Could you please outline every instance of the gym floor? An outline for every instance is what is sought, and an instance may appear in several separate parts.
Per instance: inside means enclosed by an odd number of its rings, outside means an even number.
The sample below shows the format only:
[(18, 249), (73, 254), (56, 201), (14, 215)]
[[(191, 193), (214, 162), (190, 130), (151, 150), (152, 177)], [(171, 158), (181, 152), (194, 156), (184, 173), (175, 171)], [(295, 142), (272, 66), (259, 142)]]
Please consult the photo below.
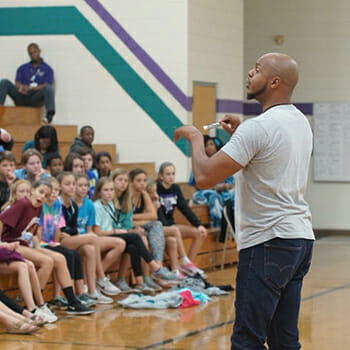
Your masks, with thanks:
[[(210, 303), (185, 309), (168, 310), (128, 310), (120, 308), (115, 305), (99, 306), (96, 313), (91, 316), (71, 317), (59, 312), (60, 320), (52, 325), (47, 325), (34, 335), (24, 336), (0, 334), (0, 350), (56, 350), (59, 346), (59, 350), (126, 349), (171, 349), (222, 350), (230, 348), (230, 336), (234, 320), (234, 291), (228, 296), (214, 297)], [(350, 237), (342, 236), (330, 236), (316, 240), (312, 267), (304, 282), (299, 326), (301, 343), (304, 350), (344, 350), (350, 348), (350, 268)], [(234, 284), (235, 267), (208, 273), (208, 280), (213, 284)]]

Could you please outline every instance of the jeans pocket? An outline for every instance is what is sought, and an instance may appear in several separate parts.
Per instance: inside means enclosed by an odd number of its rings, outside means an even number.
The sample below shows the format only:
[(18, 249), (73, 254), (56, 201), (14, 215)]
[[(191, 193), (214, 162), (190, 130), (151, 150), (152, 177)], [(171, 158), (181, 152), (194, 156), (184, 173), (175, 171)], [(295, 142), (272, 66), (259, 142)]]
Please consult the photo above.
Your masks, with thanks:
[(284, 288), (293, 276), (300, 258), (302, 247), (295, 244), (296, 242), (289, 244), (290, 240), (275, 239), (264, 244), (264, 279), (265, 283), (276, 289), (280, 289)]

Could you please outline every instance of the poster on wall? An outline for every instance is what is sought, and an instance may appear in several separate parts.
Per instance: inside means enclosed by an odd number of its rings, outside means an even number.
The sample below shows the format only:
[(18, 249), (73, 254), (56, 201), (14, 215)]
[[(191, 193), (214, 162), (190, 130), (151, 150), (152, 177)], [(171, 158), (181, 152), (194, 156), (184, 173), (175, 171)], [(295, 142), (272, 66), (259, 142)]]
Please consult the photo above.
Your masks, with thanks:
[(314, 163), (313, 177), (314, 181), (343, 182), (350, 182), (350, 102), (334, 102), (332, 103), (315, 103), (314, 108), (314, 142), (313, 159)]

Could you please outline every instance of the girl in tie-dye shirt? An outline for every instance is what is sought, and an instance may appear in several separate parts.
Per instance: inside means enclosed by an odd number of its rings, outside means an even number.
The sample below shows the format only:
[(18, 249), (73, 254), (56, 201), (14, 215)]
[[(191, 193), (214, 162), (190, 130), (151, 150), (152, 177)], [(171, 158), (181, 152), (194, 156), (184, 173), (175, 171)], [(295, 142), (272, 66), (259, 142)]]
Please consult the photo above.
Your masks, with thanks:
[[(46, 180), (51, 183), (52, 189), (51, 195), (49, 199), (42, 207), (42, 212), (39, 221), (39, 237), (42, 245), (47, 249), (58, 252), (64, 255), (66, 259), (69, 272), (72, 279), (75, 283), (75, 289), (78, 297), (82, 295), (84, 286), (82, 264), (80, 255), (78, 251), (70, 249), (60, 246), (59, 241), (61, 233), (60, 229), (66, 225), (62, 209), (62, 205), (59, 199), (57, 198), (59, 193), (60, 187), (56, 178), (51, 177)], [(63, 307), (65, 302), (64, 298), (60, 297), (60, 288), (58, 282), (54, 281), (52, 304)]]
[(51, 244), (57, 242), (58, 242), (58, 236), (60, 232), (60, 228), (65, 227), (65, 222), (62, 210), (62, 205), (59, 199), (55, 199), (51, 204), (45, 203), (42, 208), (41, 218), (40, 216), (39, 224), (42, 228), (42, 234), (41, 239), (42, 243), (46, 245), (47, 243)]

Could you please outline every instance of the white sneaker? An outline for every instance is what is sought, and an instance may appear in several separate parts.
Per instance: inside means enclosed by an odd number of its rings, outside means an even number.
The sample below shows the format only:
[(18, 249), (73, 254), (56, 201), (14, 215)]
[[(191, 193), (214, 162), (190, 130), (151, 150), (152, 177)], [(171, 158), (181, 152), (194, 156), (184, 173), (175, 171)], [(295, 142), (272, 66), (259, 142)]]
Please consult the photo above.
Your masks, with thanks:
[(96, 287), (102, 292), (107, 295), (111, 295), (113, 296), (118, 294), (121, 292), (119, 288), (118, 288), (109, 281), (109, 278), (105, 277), (104, 277), (99, 280), (96, 281)]
[(39, 316), (43, 319), (48, 323), (52, 323), (57, 321), (58, 319), (56, 315), (51, 311), (47, 305), (48, 304), (43, 304), (42, 306), (38, 307), (37, 308), (34, 313), (35, 315)]
[(114, 300), (112, 298), (102, 295), (100, 291), (96, 289), (94, 292), (90, 293), (87, 294), (89, 298), (96, 302), (98, 304), (109, 304), (113, 303)]

